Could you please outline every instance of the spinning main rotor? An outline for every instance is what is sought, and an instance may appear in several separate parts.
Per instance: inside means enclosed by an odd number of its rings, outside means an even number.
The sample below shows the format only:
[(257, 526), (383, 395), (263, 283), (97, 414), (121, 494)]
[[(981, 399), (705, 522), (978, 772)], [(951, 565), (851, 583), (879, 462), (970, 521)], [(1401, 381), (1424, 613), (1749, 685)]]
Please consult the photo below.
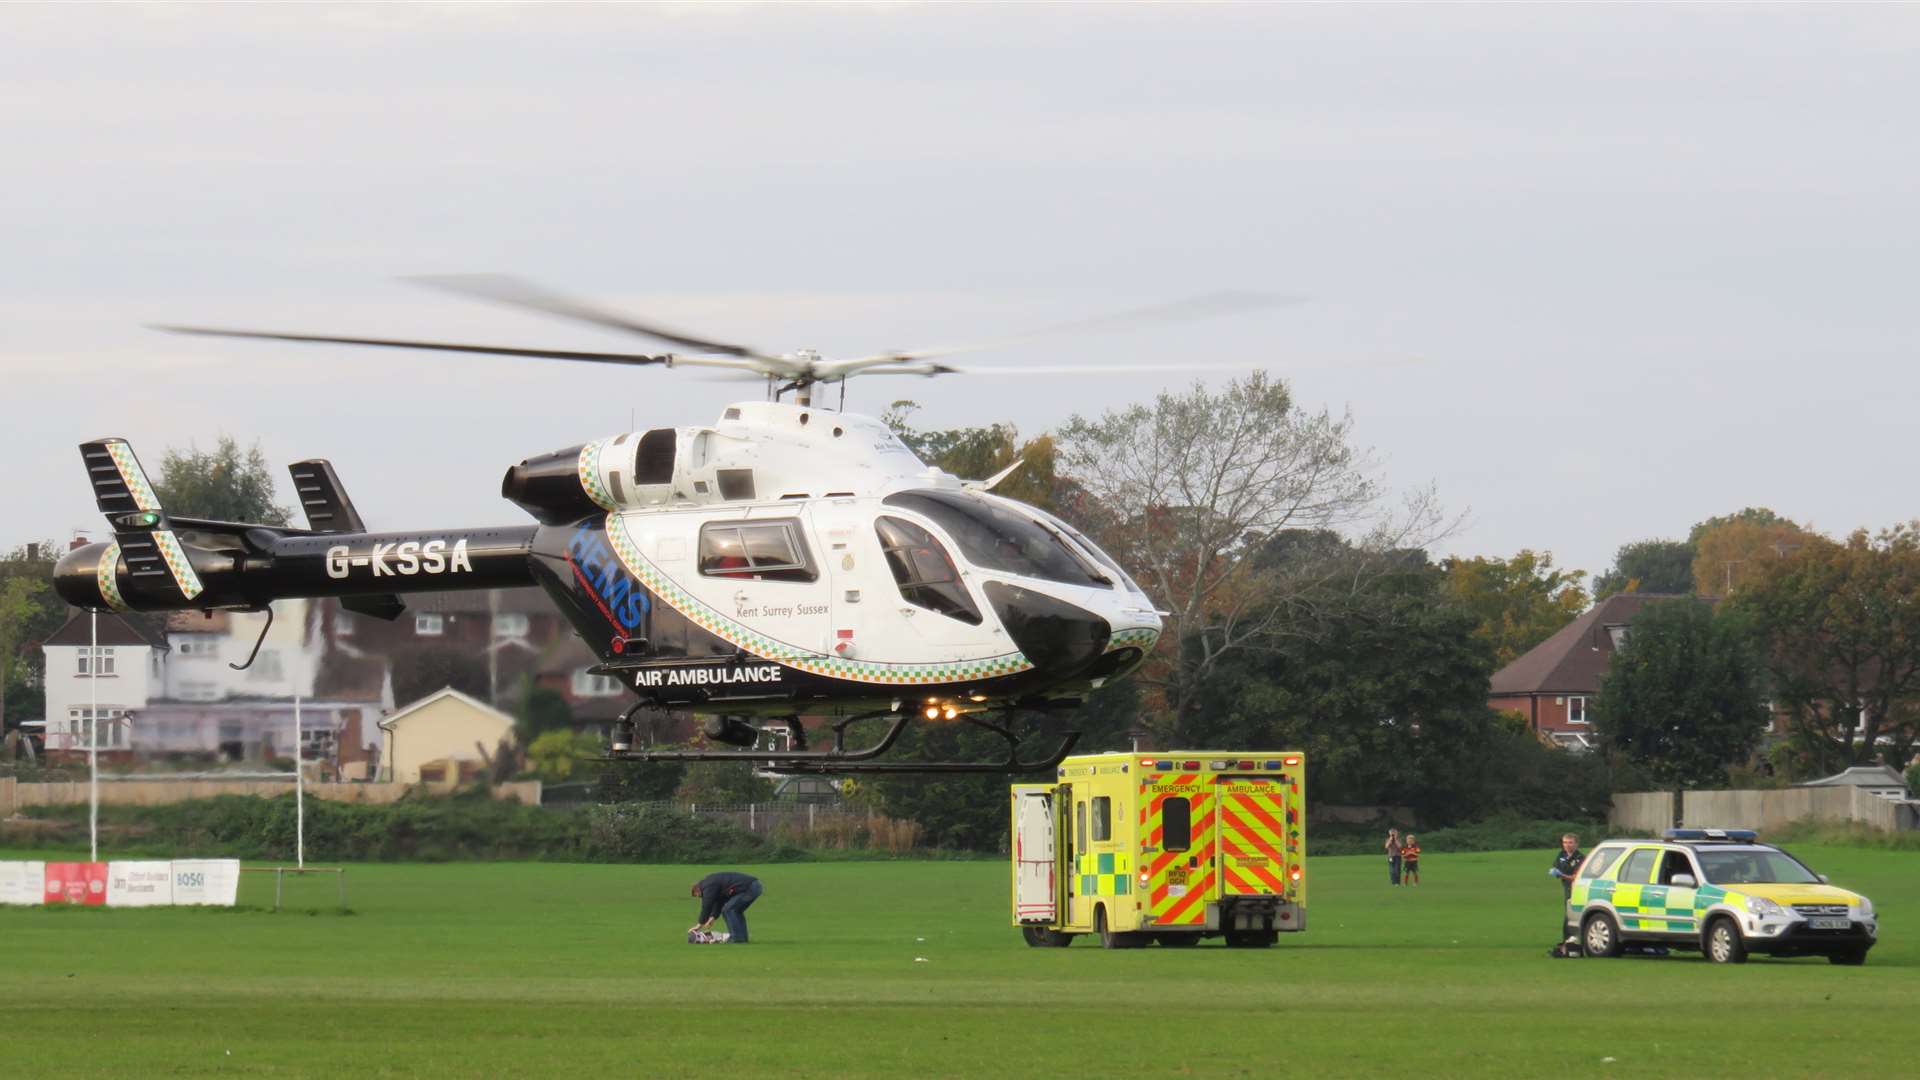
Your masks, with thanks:
[(1214, 292), (1170, 303), (1041, 328), (1015, 337), (966, 345), (885, 352), (848, 358), (827, 357), (809, 349), (778, 353), (679, 331), (656, 322), (639, 320), (502, 275), (450, 275), (408, 278), (430, 287), (683, 347), (691, 353), (636, 353), (526, 348), (419, 340), (326, 335), (174, 325), (155, 327), (169, 332), (206, 336), (381, 347), (563, 360), (632, 366), (697, 367), (720, 369), (770, 381), (775, 398), (792, 390), (800, 405), (810, 405), (812, 386), (860, 375), (890, 374), (927, 376), (974, 373), (1002, 376), (1086, 375), (1245, 369), (1250, 364), (1170, 363), (1135, 365), (1064, 365), (966, 368), (942, 362), (943, 358), (1073, 334), (1111, 331), (1272, 308), (1298, 302), (1297, 298), (1257, 292)]

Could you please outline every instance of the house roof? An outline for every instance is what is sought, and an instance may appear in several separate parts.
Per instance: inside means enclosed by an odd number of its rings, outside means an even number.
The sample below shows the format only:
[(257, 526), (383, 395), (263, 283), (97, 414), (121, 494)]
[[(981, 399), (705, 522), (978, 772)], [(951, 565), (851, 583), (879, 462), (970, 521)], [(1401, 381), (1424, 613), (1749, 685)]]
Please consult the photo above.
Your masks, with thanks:
[[(113, 613), (103, 612), (98, 616), (98, 645), (103, 646), (142, 646), (165, 650), (169, 648), (163, 636), (137, 617), (129, 619)], [(42, 643), (46, 646), (88, 646), (92, 639), (91, 619), (88, 612), (74, 608), (67, 621)]]
[(416, 713), (433, 704), (449, 698), (456, 700), (479, 712), (501, 719), (511, 725), (515, 722), (513, 717), (449, 686), (398, 709), (377, 723), (380, 728), (390, 731), (401, 721), (410, 715)]
[(1600, 680), (1614, 651), (1613, 636), (1607, 628), (1626, 625), (1648, 604), (1660, 601), (1694, 598), (1685, 595), (1625, 593), (1606, 598), (1531, 650), (1493, 674), (1490, 683), (1491, 696), (1549, 693), (1593, 694), (1598, 692)]
[(1794, 786), (1801, 787), (1849, 786), (1862, 787), (1897, 787), (1904, 790), (1906, 786), (1904, 777), (1890, 766), (1882, 764), (1871, 766), (1854, 766), (1832, 776), (1804, 782)]

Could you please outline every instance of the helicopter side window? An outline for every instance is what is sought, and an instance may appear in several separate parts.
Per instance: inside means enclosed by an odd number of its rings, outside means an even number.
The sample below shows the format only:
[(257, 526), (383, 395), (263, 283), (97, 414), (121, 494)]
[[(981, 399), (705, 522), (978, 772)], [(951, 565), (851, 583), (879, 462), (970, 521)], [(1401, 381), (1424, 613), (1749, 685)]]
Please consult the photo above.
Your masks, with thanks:
[(1060, 534), (1012, 507), (971, 494), (947, 491), (913, 490), (887, 496), (884, 503), (925, 514), (946, 531), (959, 546), (963, 556), (977, 567), (1070, 584), (1112, 587), (1113, 582), (1100, 569), (1097, 563), (1075, 551)]
[(792, 522), (712, 523), (703, 526), (700, 535), (699, 564), (703, 575), (763, 580), (812, 582), (817, 579)]
[(904, 599), (914, 605), (975, 625), (983, 622), (979, 610), (959, 579), (951, 559), (930, 533), (913, 523), (893, 517), (879, 517), (876, 528), (889, 567)]

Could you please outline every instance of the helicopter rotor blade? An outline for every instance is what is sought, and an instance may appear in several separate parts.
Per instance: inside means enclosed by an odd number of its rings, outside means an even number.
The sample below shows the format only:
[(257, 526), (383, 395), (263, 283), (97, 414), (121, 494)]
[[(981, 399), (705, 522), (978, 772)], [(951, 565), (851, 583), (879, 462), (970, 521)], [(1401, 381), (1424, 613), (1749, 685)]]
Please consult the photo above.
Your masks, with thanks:
[(1202, 294), (1167, 303), (1137, 308), (1096, 317), (1043, 327), (1021, 335), (993, 341), (934, 348), (896, 351), (846, 360), (824, 361), (817, 365), (823, 375), (875, 373), (891, 365), (910, 364), (929, 359), (1014, 346), (1041, 339), (1085, 333), (1110, 332), (1144, 326), (1217, 317), (1237, 313), (1303, 304), (1306, 298), (1284, 294), (1241, 291), (1224, 291)]
[[(663, 354), (655, 355), (511, 347), (394, 339), (343, 337), (173, 325), (151, 325), (151, 329), (187, 335), (400, 348), (423, 350), (603, 363), (630, 366), (691, 366), (725, 368), (747, 372), (762, 373), (762, 365), (755, 360), (726, 357), (706, 357)], [(764, 374), (754, 374), (749, 377), (762, 378)]]
[(786, 374), (796, 374), (801, 369), (792, 362), (745, 346), (702, 338), (658, 324), (642, 322), (544, 289), (518, 278), (496, 274), (472, 274), (468, 275), (422, 275), (402, 279), (467, 297), (529, 309), (547, 314), (653, 338), (707, 353), (757, 360), (774, 367)]
[(151, 329), (186, 335), (400, 348), (493, 355), (556, 359), (629, 365), (668, 365), (691, 362), (689, 358), (676, 357), (669, 354), (658, 355), (523, 348), (394, 339), (348, 337), (156, 324)]

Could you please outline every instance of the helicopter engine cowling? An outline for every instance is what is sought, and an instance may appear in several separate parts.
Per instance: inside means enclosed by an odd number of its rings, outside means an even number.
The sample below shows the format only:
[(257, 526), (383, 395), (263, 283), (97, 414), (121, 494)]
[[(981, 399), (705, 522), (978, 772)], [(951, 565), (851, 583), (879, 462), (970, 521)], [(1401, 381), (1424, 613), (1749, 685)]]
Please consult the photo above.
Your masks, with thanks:
[(542, 524), (557, 525), (572, 523), (604, 509), (589, 494), (582, 480), (580, 464), (584, 446), (577, 446), (529, 458), (510, 468), (503, 479), (500, 494), (526, 511)]

